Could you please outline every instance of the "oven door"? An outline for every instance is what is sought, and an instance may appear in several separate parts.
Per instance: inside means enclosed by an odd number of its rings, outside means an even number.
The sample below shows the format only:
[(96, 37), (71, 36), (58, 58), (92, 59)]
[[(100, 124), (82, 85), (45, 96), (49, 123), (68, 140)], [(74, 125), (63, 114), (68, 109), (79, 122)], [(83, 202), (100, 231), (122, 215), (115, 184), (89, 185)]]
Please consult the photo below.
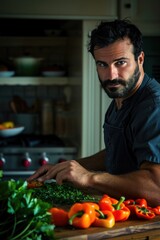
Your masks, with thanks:
[(3, 180), (8, 180), (12, 179), (17, 180), (25, 180), (35, 172), (33, 171), (3, 171)]

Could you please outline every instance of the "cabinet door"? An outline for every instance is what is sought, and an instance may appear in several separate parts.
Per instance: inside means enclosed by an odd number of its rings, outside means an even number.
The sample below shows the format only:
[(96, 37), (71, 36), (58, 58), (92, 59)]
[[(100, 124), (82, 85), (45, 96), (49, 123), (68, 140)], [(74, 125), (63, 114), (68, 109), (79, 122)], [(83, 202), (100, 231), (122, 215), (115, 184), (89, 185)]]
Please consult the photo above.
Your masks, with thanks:
[(95, 153), (99, 151), (100, 145), (100, 129), (101, 131), (100, 124), (100, 86), (96, 70), (95, 63), (90, 53), (89, 54), (87, 50), (88, 36), (90, 35), (90, 31), (97, 25), (97, 21), (83, 21), (83, 38), (82, 42), (83, 46), (83, 80), (82, 87), (83, 87), (82, 91), (83, 95), (82, 110), (82, 156), (87, 156)]
[(74, 17), (78, 18), (83, 17), (88, 18), (92, 16), (97, 17), (99, 18), (100, 16), (107, 17), (105, 16), (112, 17), (117, 17), (117, 3), (116, 5), (117, 0), (101, 0), (100, 2), (96, 0), (61, 0), (56, 1), (52, 0), (25, 0), (21, 1), (17, 0), (5, 0), (2, 5), (1, 3), (0, 15), (3, 16), (12, 16), (20, 16), (18, 15), (24, 16), (28, 15), (30, 16), (39, 17), (43, 16), (47, 17), (58, 18), (64, 16), (68, 19), (69, 18)]
[(120, 10), (119, 8), (120, 18), (122, 19), (127, 18), (131, 20), (132, 22), (138, 26), (144, 35), (160, 35), (160, 16), (159, 12), (160, 6), (160, 1), (158, 0), (120, 0)]
[(88, 156), (93, 154), (99, 151), (104, 148), (103, 131), (104, 116), (107, 109), (111, 101), (104, 91), (102, 89), (97, 74), (95, 62), (91, 54), (87, 52), (87, 48), (88, 36), (93, 28), (97, 25), (98, 21), (83, 21), (83, 81), (82, 85), (83, 87), (82, 94), (83, 92), (82, 111), (82, 156)]

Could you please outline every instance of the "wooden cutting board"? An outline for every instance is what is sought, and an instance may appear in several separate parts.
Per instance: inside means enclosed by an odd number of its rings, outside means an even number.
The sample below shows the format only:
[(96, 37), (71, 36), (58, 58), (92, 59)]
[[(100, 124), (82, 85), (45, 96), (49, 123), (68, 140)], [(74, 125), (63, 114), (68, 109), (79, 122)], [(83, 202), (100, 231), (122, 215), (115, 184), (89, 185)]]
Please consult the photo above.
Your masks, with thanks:
[[(158, 240), (157, 236), (159, 236), (159, 240), (160, 238), (160, 216), (158, 216), (151, 220), (144, 220), (138, 219), (128, 220), (124, 222), (116, 222), (115, 226), (114, 227), (110, 229), (102, 228), (91, 227), (87, 229), (83, 229), (65, 228), (60, 228), (56, 227), (55, 230), (55, 236), (57, 239), (70, 240), (86, 240), (115, 239), (119, 239), (124, 240), (124, 238), (120, 238), (128, 235), (131, 237), (125, 239), (136, 239), (134, 240), (140, 239), (153, 239)], [(140, 234), (138, 233), (143, 233), (143, 238), (136, 238), (137, 234)], [(156, 230), (151, 232), (152, 235), (150, 235), (150, 230)], [(155, 239), (154, 237), (154, 232), (156, 235)], [(149, 238), (149, 236), (153, 237)]]

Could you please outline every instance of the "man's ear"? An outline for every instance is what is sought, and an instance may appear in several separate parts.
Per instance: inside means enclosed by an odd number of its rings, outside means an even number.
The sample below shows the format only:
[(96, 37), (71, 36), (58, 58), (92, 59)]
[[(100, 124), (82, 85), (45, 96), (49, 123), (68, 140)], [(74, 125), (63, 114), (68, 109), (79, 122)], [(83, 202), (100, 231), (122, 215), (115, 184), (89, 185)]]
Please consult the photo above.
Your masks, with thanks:
[(139, 64), (142, 65), (143, 65), (144, 61), (144, 52), (142, 51), (139, 56), (138, 59)]

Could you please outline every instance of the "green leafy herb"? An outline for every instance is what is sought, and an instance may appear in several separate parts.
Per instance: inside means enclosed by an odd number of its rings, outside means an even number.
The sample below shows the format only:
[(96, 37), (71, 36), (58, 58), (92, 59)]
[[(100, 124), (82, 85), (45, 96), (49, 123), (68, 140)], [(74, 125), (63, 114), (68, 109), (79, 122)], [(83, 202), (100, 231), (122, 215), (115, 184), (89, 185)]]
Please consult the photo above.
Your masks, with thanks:
[(69, 183), (63, 183), (62, 185), (58, 185), (56, 182), (52, 182), (50, 183), (45, 183), (42, 187), (34, 189), (34, 196), (46, 202), (48, 202), (52, 204), (52, 205), (56, 204), (63, 205), (61, 204), (69, 205), (73, 204), (73, 203), (81, 201), (95, 201), (95, 198), (89, 195), (85, 194), (80, 190), (75, 187)]
[(3, 172), (4, 171), (0, 170), (0, 178), (4, 177), (3, 176)]
[(50, 240), (54, 239), (54, 226), (51, 222), (50, 213), (49, 215), (48, 211), (51, 205), (33, 196), (33, 191), (28, 189), (27, 188), (27, 182), (21, 181), (10, 180), (8, 181), (0, 181), (0, 207), (1, 205), (0, 212), (0, 239), (15, 240)]

